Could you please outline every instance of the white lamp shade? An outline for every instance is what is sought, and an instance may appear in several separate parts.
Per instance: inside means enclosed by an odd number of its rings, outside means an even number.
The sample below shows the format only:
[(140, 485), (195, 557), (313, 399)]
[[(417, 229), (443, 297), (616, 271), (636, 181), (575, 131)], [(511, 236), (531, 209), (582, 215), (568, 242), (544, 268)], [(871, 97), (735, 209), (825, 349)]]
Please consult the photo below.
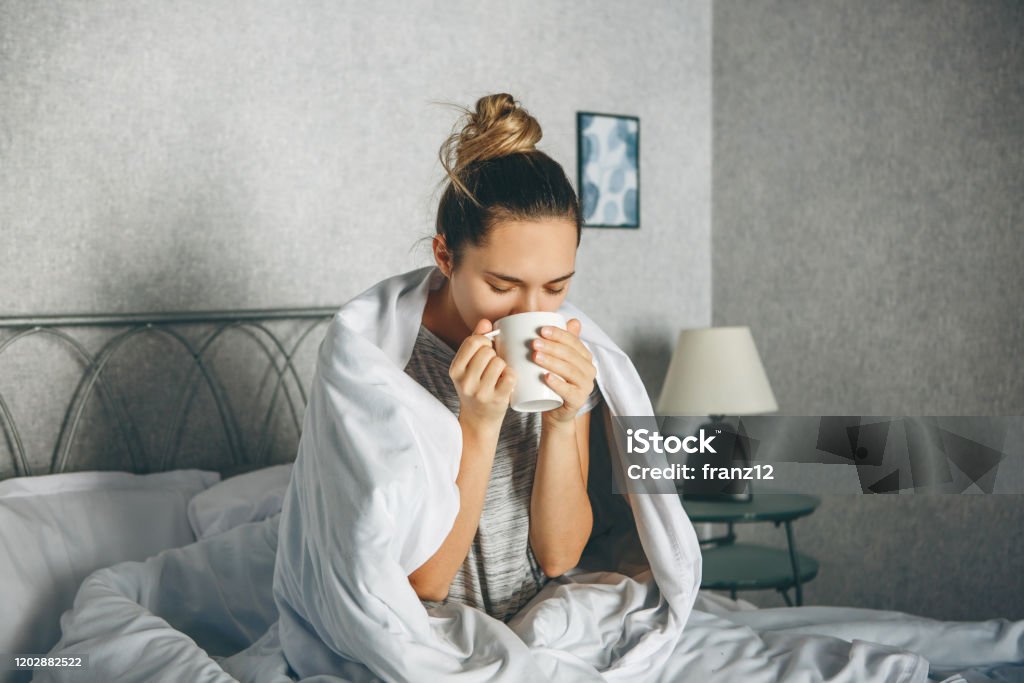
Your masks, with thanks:
[(680, 336), (669, 366), (657, 409), (660, 415), (746, 415), (777, 411), (778, 407), (749, 328), (744, 326), (683, 330)]

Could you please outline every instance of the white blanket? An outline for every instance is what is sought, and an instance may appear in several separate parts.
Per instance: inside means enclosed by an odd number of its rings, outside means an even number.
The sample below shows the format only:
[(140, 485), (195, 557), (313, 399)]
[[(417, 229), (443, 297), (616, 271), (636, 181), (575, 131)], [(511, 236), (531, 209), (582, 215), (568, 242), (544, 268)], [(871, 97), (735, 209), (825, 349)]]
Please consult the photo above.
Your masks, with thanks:
[[(279, 526), (277, 517), (245, 525), (182, 548), (166, 551), (144, 562), (126, 562), (96, 572), (83, 583), (72, 609), (61, 618), (64, 636), (51, 655), (87, 654), (87, 669), (41, 670), (33, 681), (101, 682), (192, 681), (210, 682), (289, 683), (271, 586)], [(1024, 623), (997, 619), (975, 622), (942, 622), (897, 612), (834, 607), (759, 608), (700, 590), (688, 622), (662, 669), (640, 679), (660, 683), (863, 683), (868, 682), (925, 683), (930, 662), (934, 681), (979, 683), (1024, 681)], [(516, 631), (530, 650), (545, 650), (546, 644), (589, 628), (585, 614), (595, 608), (574, 601), (572, 581), (564, 576), (545, 587), (538, 599), (551, 606), (546, 618), (520, 624)], [(308, 683), (361, 683), (380, 680), (357, 667), (340, 675), (306, 679)], [(578, 668), (575, 659), (608, 656), (600, 652), (564, 652), (568, 672)], [(605, 581), (624, 581), (626, 577), (605, 574)], [(635, 603), (628, 593), (623, 609)]]
[[(931, 659), (942, 676), (961, 670), (968, 681), (1012, 680), (1024, 662), (1024, 621), (940, 622), (892, 612), (809, 607), (762, 610), (699, 592), (700, 558), (696, 536), (675, 495), (631, 495), (635, 531), (650, 569), (630, 577), (625, 555), (618, 571), (592, 571), (597, 565), (582, 566), (549, 583), (508, 625), (457, 603), (427, 612), (407, 581), (407, 574), (430, 556), (448, 534), (458, 503), (455, 481), (461, 444), (456, 418), (400, 369), (409, 356), (429, 286), (438, 284), (436, 269), (425, 269), (387, 280), (346, 305), (335, 318), (320, 349), (298, 455), (280, 516), (234, 529), (141, 562), (123, 563), (95, 573), (82, 584), (72, 609), (62, 617), (63, 636), (52, 655), (88, 654), (88, 671), (47, 670), (37, 680), (287, 682), (289, 665), (309, 681), (443, 680), (574, 681), (622, 680), (774, 683), (778, 681), (850, 683), (869, 681), (924, 682)], [(631, 363), (589, 319), (568, 305), (561, 311), (583, 321), (582, 337), (596, 358), (600, 390), (612, 415), (651, 415), (651, 406)]]
[[(448, 535), (460, 506), (456, 482), (461, 454), (461, 430), (454, 414), (402, 370), (411, 355), (429, 290), (444, 282), (439, 269), (429, 267), (387, 279), (345, 304), (334, 319), (321, 346), (291, 482), (283, 504), (274, 589), (281, 615), (280, 633), (286, 657), (300, 677), (349, 671), (355, 661), (388, 680), (522, 681), (532, 679), (601, 680), (637, 680), (661, 669), (684, 627), (700, 585), (699, 541), (676, 495), (632, 495), (633, 517), (654, 581), (599, 577), (572, 582), (568, 603), (576, 617), (566, 624), (566, 607), (537, 600), (516, 616), (526, 629), (543, 630), (544, 640), (526, 644), (508, 625), (466, 605), (451, 604), (428, 614), (406, 577), (432, 555)], [(599, 387), (610, 415), (654, 415), (647, 393), (629, 358), (584, 314), (566, 302), (559, 312), (582, 321), (581, 338), (594, 355)]]

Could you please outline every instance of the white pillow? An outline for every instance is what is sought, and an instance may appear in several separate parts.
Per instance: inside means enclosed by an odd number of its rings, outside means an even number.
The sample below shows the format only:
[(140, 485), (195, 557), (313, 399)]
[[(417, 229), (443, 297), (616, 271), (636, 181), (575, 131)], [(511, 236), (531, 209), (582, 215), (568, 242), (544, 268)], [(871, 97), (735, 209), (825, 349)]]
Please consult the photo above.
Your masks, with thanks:
[(220, 480), (218, 472), (199, 470), (180, 470), (144, 475), (119, 472), (79, 472), (14, 478), (0, 482), (0, 603), (3, 617), (0, 621), (0, 653), (46, 654), (60, 638), (60, 615), (71, 606), (81, 582), (94, 571), (127, 560), (143, 560), (167, 548), (182, 546), (195, 541), (187, 519), (187, 505), (194, 495)]
[(201, 539), (224, 532), (241, 524), (260, 521), (280, 512), (284, 495), (290, 479), (292, 463), (273, 466), (227, 478), (195, 496), (190, 502), (188, 508), (188, 518), (197, 539)]

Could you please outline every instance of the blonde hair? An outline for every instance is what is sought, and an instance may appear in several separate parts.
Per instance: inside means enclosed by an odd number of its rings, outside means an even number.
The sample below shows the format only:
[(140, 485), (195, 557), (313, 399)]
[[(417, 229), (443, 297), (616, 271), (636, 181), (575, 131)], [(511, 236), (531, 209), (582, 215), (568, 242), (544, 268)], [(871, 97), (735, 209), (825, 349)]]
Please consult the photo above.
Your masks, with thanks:
[(441, 146), (439, 154), (440, 160), (450, 181), (469, 197), (474, 196), (463, 183), (460, 175), (470, 164), (520, 152), (535, 151), (537, 142), (542, 138), (542, 129), (537, 120), (531, 115), (508, 92), (483, 96), (476, 102), (475, 111), (464, 109), (463, 124), (461, 130), (452, 133)]

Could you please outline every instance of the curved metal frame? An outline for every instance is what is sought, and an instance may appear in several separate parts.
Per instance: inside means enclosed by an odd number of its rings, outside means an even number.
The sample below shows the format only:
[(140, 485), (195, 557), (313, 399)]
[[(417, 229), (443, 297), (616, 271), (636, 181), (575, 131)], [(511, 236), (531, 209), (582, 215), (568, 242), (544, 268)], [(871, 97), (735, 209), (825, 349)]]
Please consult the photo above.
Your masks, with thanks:
[[(133, 472), (164, 471), (173, 467), (187, 416), (198, 389), (197, 371), (201, 374), (213, 397), (229, 447), (232, 465), (263, 464), (270, 441), (270, 423), (282, 391), (297, 433), (301, 431), (301, 419), (285, 379), (290, 373), (304, 408), (307, 398), (302, 382), (293, 362), (294, 355), (316, 327), (329, 321), (338, 308), (295, 308), (219, 312), (215, 311), (151, 314), (115, 314), (18, 317), (0, 317), (0, 330), (14, 329), (14, 335), (0, 342), (0, 355), (15, 343), (37, 334), (53, 336), (71, 346), (84, 366), (83, 372), (68, 404), (50, 460), (49, 473), (65, 472), (70, 464), (70, 453), (87, 403), (97, 387), (107, 415), (112, 415)], [(146, 454), (138, 429), (123, 400), (103, 378), (103, 369), (129, 341), (140, 335), (156, 335), (177, 342), (194, 361), (176, 402), (177, 408), (163, 440), (164, 446), (154, 461)], [(254, 458), (246, 459), (238, 422), (223, 383), (204, 357), (219, 337), (229, 329), (237, 329), (256, 342), (270, 363), (260, 382), (260, 392), (275, 373), (276, 378), (268, 407), (263, 419)], [(12, 449), (15, 477), (45, 473), (33, 471), (18, 428), (0, 385), (0, 426)], [(130, 328), (112, 336), (94, 357), (76, 338), (59, 328), (78, 327), (121, 327)], [(263, 322), (283, 319), (312, 320), (289, 349)], [(208, 324), (216, 326), (196, 347), (173, 326)]]

